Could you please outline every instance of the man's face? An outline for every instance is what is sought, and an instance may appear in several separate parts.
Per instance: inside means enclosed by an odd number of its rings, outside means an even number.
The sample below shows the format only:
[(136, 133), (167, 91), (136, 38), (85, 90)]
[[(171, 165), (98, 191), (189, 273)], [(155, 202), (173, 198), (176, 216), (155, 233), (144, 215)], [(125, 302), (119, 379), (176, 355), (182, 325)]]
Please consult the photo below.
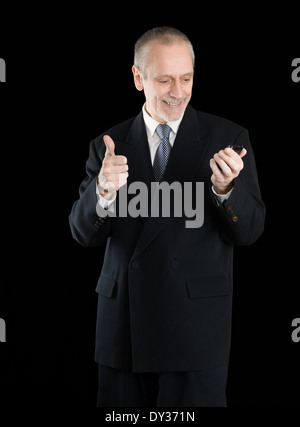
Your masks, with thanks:
[(175, 42), (171, 45), (165, 45), (158, 41), (154, 41), (150, 43), (148, 58), (148, 64), (146, 68), (146, 76), (143, 76), (140, 70), (134, 65), (133, 70), (135, 84), (138, 90), (143, 90), (146, 98), (146, 110), (153, 118), (162, 123), (179, 119), (182, 115), (191, 98), (193, 82), (193, 63), (191, 53), (188, 45), (184, 42)]

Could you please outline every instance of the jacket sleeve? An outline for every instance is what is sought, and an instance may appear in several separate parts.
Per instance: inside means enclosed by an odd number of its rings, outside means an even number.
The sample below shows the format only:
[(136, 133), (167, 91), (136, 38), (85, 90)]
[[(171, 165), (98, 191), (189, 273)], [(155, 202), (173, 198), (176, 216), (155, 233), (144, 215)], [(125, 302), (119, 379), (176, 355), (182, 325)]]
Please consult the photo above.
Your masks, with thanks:
[(106, 211), (101, 208), (97, 201), (96, 188), (96, 182), (97, 176), (101, 168), (103, 159), (105, 154), (105, 146), (102, 138), (98, 137), (90, 143), (89, 157), (86, 164), (86, 176), (81, 184), (79, 188), (79, 199), (73, 204), (69, 218), (69, 222), (73, 238), (79, 243), (84, 246), (91, 247), (101, 245), (108, 237), (110, 229), (111, 220)]
[(211, 190), (212, 199), (215, 205), (220, 222), (220, 232), (222, 237), (234, 245), (249, 245), (253, 243), (260, 237), (264, 230), (265, 214), (266, 209), (261, 197), (254, 155), (249, 138), (248, 132), (245, 128), (238, 136), (234, 144), (242, 145), (247, 149), (247, 154), (243, 157), (244, 167), (234, 182), (234, 188), (229, 198), (218, 206)]

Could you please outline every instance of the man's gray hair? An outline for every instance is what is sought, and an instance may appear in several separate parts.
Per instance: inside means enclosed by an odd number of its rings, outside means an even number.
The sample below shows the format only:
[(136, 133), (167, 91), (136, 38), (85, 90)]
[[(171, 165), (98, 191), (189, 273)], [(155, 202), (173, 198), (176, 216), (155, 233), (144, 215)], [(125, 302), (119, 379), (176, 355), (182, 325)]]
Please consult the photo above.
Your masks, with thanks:
[(157, 27), (149, 30), (142, 35), (137, 41), (135, 45), (134, 52), (134, 63), (141, 71), (145, 76), (145, 70), (148, 64), (148, 59), (149, 45), (151, 41), (158, 40), (163, 44), (170, 45), (177, 41), (182, 41), (186, 43), (190, 49), (193, 63), (193, 67), (195, 64), (195, 56), (192, 44), (189, 39), (184, 33), (177, 29), (172, 27), (166, 26), (161, 27)]

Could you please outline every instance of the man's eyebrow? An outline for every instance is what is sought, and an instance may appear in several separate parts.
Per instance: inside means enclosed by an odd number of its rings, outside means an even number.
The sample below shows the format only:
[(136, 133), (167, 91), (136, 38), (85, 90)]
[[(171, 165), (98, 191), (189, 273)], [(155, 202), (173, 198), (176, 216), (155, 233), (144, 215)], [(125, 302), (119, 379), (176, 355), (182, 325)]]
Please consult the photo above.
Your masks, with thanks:
[[(173, 78), (174, 76), (166, 74), (161, 74), (153, 77), (156, 79), (165, 78)], [(183, 74), (182, 73), (181, 77), (186, 76), (191, 76), (195, 73), (193, 72), (187, 72)]]

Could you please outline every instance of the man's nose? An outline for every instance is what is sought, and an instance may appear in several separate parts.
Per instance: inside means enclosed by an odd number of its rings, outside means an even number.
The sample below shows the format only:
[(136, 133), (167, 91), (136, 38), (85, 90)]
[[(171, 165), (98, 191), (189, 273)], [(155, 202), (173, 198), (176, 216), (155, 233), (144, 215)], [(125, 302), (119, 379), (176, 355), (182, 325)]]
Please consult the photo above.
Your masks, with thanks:
[(184, 97), (183, 96), (183, 92), (182, 88), (181, 83), (180, 81), (174, 81), (170, 91), (169, 93), (171, 97), (180, 98)]

